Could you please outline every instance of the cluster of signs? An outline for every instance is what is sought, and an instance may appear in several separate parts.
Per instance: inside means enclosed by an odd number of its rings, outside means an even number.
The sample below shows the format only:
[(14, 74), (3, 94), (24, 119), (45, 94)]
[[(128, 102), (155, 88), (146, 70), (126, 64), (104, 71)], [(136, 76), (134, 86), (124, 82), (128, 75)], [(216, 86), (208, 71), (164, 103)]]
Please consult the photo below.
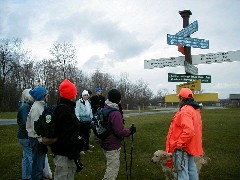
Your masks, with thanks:
[[(187, 87), (194, 91), (201, 91), (201, 83), (211, 83), (211, 75), (198, 75), (198, 68), (193, 65), (200, 64), (206, 64), (227, 62), (240, 61), (240, 50), (235, 51), (223, 52), (196, 55), (192, 55), (192, 65), (186, 61), (184, 56), (165, 58), (154, 59), (148, 60), (144, 60), (144, 69), (148, 69), (169, 67), (184, 66), (186, 74), (180, 74), (168, 73), (168, 82), (187, 82), (176, 86), (176, 92), (177, 94), (182, 87)], [(198, 31), (198, 22), (197, 20), (192, 23), (174, 35), (167, 34), (167, 44), (172, 45), (176, 45), (176, 46), (180, 45), (189, 47), (205, 49), (209, 49), (209, 40), (195, 38), (191, 38), (190, 35), (197, 31)], [(218, 93), (205, 93), (203, 94), (195, 94), (193, 98), (197, 101), (218, 101)], [(179, 102), (175, 95), (166, 95), (165, 98), (165, 102)]]

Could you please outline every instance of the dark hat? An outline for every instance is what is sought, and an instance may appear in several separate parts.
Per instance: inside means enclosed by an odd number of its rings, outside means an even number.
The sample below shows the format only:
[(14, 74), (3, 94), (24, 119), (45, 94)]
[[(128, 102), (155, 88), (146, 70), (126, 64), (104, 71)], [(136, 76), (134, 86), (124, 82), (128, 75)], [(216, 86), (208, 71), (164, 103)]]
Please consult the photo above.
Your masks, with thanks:
[(114, 103), (118, 104), (121, 100), (121, 94), (117, 89), (113, 89), (109, 91), (108, 94), (108, 100)]

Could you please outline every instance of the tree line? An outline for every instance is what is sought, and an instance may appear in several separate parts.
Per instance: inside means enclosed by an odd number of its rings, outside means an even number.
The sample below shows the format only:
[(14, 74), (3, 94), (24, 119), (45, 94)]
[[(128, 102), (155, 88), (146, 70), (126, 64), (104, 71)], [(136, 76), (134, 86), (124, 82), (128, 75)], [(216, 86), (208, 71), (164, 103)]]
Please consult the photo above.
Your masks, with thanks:
[(33, 88), (39, 85), (46, 87), (49, 93), (49, 104), (56, 104), (59, 96), (58, 87), (61, 82), (66, 78), (72, 81), (77, 87), (79, 97), (84, 89), (90, 89), (94, 94), (96, 86), (103, 89), (103, 95), (106, 96), (108, 91), (112, 88), (117, 88), (122, 94), (122, 100), (123, 108), (136, 108), (139, 106), (147, 106), (150, 104), (155, 104), (159, 101), (162, 101), (164, 97), (167, 93), (166, 89), (159, 90), (155, 96), (150, 88), (149, 88), (147, 83), (140, 79), (135, 82), (130, 81), (127, 74), (123, 73), (118, 77), (114, 77), (107, 73), (103, 73), (98, 70), (91, 74), (90, 75), (76, 67), (77, 63), (76, 48), (71, 44), (66, 42), (62, 43), (55, 42), (49, 51), (51, 58), (38, 59), (32, 55), (28, 50), (23, 49), (23, 42), (19, 39), (0, 39), (0, 112), (9, 111), (16, 111), (18, 107), (18, 103), (21, 97), (22, 91), (27, 88)]

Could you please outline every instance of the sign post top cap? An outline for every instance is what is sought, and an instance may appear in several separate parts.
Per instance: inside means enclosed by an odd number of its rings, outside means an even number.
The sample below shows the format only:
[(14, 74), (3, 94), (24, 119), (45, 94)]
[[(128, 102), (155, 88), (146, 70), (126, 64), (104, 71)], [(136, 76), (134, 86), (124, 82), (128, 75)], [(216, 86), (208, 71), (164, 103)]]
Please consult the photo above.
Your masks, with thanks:
[(192, 15), (192, 12), (189, 10), (182, 10), (184, 11), (179, 11), (180, 16), (181, 15), (185, 14)]

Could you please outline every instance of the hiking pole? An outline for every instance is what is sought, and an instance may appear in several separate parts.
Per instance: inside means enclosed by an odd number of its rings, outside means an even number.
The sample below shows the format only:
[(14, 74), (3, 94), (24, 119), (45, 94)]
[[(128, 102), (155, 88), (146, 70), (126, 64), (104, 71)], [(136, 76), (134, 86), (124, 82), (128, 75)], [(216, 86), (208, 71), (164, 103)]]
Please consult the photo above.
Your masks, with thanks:
[(127, 180), (128, 180), (128, 167), (127, 163), (126, 150), (126, 146), (124, 138), (123, 140), (124, 144), (124, 148), (125, 160), (125, 164), (126, 168), (125, 166), (126, 170), (125, 168), (126, 172), (126, 176)]
[[(131, 180), (132, 176), (132, 164), (133, 150), (133, 135), (132, 133), (132, 137), (131, 148), (131, 153), (130, 166), (130, 180)], [(134, 124), (132, 124), (132, 127), (134, 127)]]

